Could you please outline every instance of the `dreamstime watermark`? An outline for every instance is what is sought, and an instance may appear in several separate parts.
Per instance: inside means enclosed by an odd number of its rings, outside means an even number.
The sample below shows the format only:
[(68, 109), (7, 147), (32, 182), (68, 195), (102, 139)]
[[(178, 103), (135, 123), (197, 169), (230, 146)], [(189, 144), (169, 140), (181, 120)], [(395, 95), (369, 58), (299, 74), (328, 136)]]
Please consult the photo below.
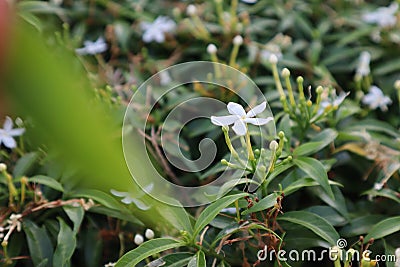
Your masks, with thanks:
[[(179, 184), (179, 178), (173, 180), (160, 173), (160, 167), (153, 163), (158, 159), (153, 155), (158, 154), (159, 165), (169, 166), (182, 172), (199, 174), (218, 163), (218, 146), (212, 135), (199, 141), (198, 146), (199, 158), (191, 158), (194, 153), (189, 153), (183, 148), (188, 145), (182, 139), (182, 131), (195, 120), (199, 120), (199, 130), (208, 129), (204, 135), (215, 127), (210, 120), (211, 116), (225, 115), (227, 103), (220, 99), (233, 99), (251, 108), (267, 101), (264, 94), (248, 76), (236, 69), (224, 64), (209, 62), (195, 61), (172, 66), (157, 73), (142, 84), (134, 94), (125, 112), (122, 141), (125, 160), (132, 176), (141, 189), (154, 198), (165, 203), (178, 206), (191, 207), (198, 206), (210, 203), (225, 195), (239, 182), (245, 171), (225, 167), (223, 171), (218, 173), (212, 182), (202, 186), (190, 187)], [(269, 147), (265, 136), (274, 137), (276, 133), (275, 124), (272, 122), (262, 126), (249, 125), (252, 135), (252, 145), (256, 148)], [(147, 145), (150, 136), (156, 138), (153, 154), (149, 152)], [(266, 109), (259, 114), (261, 118), (273, 117), (271, 110), (267, 103)], [(239, 138), (232, 138), (232, 144), (236, 151), (240, 151), (242, 144)], [(160, 129), (154, 129), (152, 123), (156, 118), (162, 118)], [(257, 177), (253, 177), (253, 183), (261, 184)], [(257, 184), (250, 190), (255, 191)], [(227, 158), (228, 163), (234, 160)], [(160, 110), (160, 106), (167, 107)], [(243, 158), (244, 163), (249, 161)], [(263, 164), (260, 160), (258, 164)]]
[(281, 262), (285, 262), (289, 261), (294, 262), (319, 262), (327, 260), (334, 261), (340, 260), (341, 261), (355, 261), (360, 262), (361, 260), (370, 261), (374, 260), (378, 262), (396, 262), (397, 258), (395, 254), (388, 254), (376, 255), (372, 256), (373, 252), (369, 250), (365, 250), (361, 253), (356, 250), (345, 250), (347, 243), (346, 239), (340, 238), (337, 242), (336, 246), (325, 249), (318, 251), (312, 249), (302, 250), (303, 251), (295, 250), (278, 250), (280, 251), (271, 250), (268, 252), (267, 246), (257, 252), (257, 257), (259, 261), (273, 261), (276, 259)]

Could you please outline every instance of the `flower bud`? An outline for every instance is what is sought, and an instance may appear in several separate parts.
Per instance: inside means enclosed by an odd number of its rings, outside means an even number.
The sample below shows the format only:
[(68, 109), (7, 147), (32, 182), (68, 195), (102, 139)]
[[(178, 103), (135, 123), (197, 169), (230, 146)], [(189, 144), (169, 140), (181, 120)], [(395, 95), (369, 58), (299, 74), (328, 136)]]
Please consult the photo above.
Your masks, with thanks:
[(271, 141), (269, 146), (270, 150), (274, 150), (273, 151), (277, 150), (277, 149), (279, 145), (274, 139), (273, 141)]
[(400, 90), (400, 80), (396, 80), (394, 84), (395, 89)]
[(186, 11), (187, 15), (192, 16), (196, 15), (197, 11), (197, 9), (195, 5), (191, 4), (189, 6), (188, 4)]
[(137, 245), (141, 245), (144, 241), (144, 239), (142, 235), (140, 234), (136, 234), (134, 238), (134, 243)]
[(290, 72), (289, 69), (285, 68), (284, 68), (281, 73), (282, 77), (284, 77), (285, 78), (290, 76)]
[(213, 44), (209, 44), (207, 47), (207, 53), (212, 54), (216, 54), (217, 52), (217, 47)]
[(276, 63), (277, 65), (278, 60), (277, 56), (275, 54), (271, 54), (269, 58), (269, 61), (270, 63), (275, 65)]
[(221, 164), (226, 165), (228, 165), (228, 161), (226, 159), (222, 159), (221, 162)]
[(243, 40), (242, 36), (238, 35), (236, 35), (233, 40), (233, 44), (237, 46), (239, 46), (243, 44)]
[(7, 165), (3, 163), (0, 163), (0, 172), (5, 172), (7, 169)]
[(154, 231), (150, 229), (146, 229), (145, 233), (145, 237), (148, 239), (153, 239), (154, 237)]
[(316, 93), (319, 94), (321, 94), (323, 91), (323, 87), (322, 86), (318, 86), (316, 89)]

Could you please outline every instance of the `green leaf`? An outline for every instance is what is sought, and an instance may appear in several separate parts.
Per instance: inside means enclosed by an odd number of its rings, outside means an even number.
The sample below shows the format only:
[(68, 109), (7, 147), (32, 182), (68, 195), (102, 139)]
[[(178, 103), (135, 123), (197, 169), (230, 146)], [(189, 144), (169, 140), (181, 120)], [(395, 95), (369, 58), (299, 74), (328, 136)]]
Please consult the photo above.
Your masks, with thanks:
[(333, 130), (328, 128), (318, 134), (311, 139), (314, 141), (306, 143), (299, 146), (293, 151), (293, 155), (298, 156), (305, 156), (310, 155), (319, 151), (334, 141), (338, 134), (337, 132)]
[(269, 208), (273, 207), (276, 203), (276, 200), (279, 194), (275, 193), (273, 193), (265, 197), (258, 202), (254, 204), (251, 208), (246, 210), (241, 213), (242, 215), (246, 215), (250, 213), (268, 209)]
[(179, 252), (177, 253), (169, 254), (163, 257), (162, 259), (164, 260), (165, 264), (164, 266), (173, 267), (186, 267), (193, 255), (192, 253), (183, 252)]
[(340, 237), (334, 227), (327, 221), (323, 218), (313, 213), (306, 211), (291, 211), (284, 214), (276, 219), (287, 221), (304, 226), (305, 227), (313, 232), (325, 240), (331, 245), (335, 245), (337, 241)]
[(206, 263), (205, 256), (204, 252), (200, 251), (198, 251), (195, 256), (192, 257), (187, 266), (188, 267), (206, 267)]
[(369, 190), (361, 194), (362, 195), (370, 195), (374, 197), (384, 197), (392, 200), (400, 204), (400, 198), (396, 195), (399, 194), (395, 191), (391, 189), (384, 188), (383, 190), (377, 191), (373, 189), (371, 190)]
[(82, 206), (75, 207), (73, 206), (64, 206), (63, 208), (69, 218), (73, 223), (74, 225), (73, 229), (73, 233), (76, 235), (83, 220), (85, 212)]
[(53, 257), (53, 248), (49, 237), (45, 228), (44, 227), (40, 228), (33, 222), (29, 220), (25, 219), (22, 223), (24, 232), (25, 232), (27, 239), (28, 246), (31, 258), (35, 266), (37, 266), (43, 262), (44, 260), (48, 260), (45, 266), (49, 266), (52, 261)]
[(332, 199), (334, 199), (334, 195), (330, 186), (328, 177), (324, 167), (321, 162), (313, 158), (307, 157), (298, 157), (293, 160), (295, 165), (297, 166), (317, 182), (318, 182), (320, 186), (325, 190)]
[(73, 254), (76, 247), (76, 238), (75, 234), (67, 224), (60, 218), (58, 218), (60, 225), (60, 230), (57, 239), (57, 245), (53, 258), (53, 266), (57, 266), (64, 267), (70, 266), (70, 260)]
[(28, 153), (21, 157), (17, 162), (13, 171), (13, 175), (14, 177), (18, 177), (23, 176), (28, 174), (28, 173), (32, 168), (37, 160), (38, 160), (39, 154), (38, 152), (30, 152), (32, 153)]
[(193, 228), (188, 214), (184, 208), (179, 206), (171, 206), (167, 205), (169, 206), (157, 206), (157, 210), (160, 214), (170, 225), (178, 230), (184, 230), (188, 232), (188, 233), (192, 233), (193, 232)]
[(395, 216), (397, 217), (392, 217), (384, 220), (374, 225), (365, 238), (365, 242), (368, 242), (371, 238), (378, 239), (394, 233), (400, 231), (400, 216)]
[(47, 176), (41, 175), (36, 175), (36, 176), (29, 178), (28, 179), (29, 182), (42, 184), (61, 192), (64, 192), (64, 190), (61, 184), (53, 178)]
[(148, 257), (160, 252), (170, 249), (180, 247), (185, 245), (185, 243), (171, 238), (160, 238), (154, 239), (145, 242), (135, 249), (127, 253), (121, 257), (118, 261), (115, 266), (117, 267), (134, 266), (142, 261)]
[(372, 227), (380, 221), (386, 218), (385, 217), (384, 215), (366, 215), (364, 216), (360, 216), (355, 218), (342, 228), (341, 228), (339, 232), (342, 237), (350, 237), (363, 235), (369, 232)]
[(211, 222), (218, 214), (222, 209), (228, 206), (235, 201), (240, 198), (244, 197), (248, 195), (247, 193), (240, 193), (242, 194), (238, 194), (226, 196), (216, 201), (209, 206), (202, 212), (198, 218), (194, 227), (194, 232), (193, 237), (195, 238), (205, 226)]

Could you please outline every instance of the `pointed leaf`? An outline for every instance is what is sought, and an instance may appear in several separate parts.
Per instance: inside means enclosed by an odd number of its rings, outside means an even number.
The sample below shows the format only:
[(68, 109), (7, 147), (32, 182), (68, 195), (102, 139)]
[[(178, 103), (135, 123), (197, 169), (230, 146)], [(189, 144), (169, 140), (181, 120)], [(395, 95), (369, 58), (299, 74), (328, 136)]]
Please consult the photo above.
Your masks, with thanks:
[(53, 178), (47, 176), (41, 175), (36, 175), (36, 176), (29, 178), (28, 177), (28, 181), (32, 183), (36, 183), (44, 185), (54, 189), (58, 191), (63, 192), (64, 190), (61, 184)]
[(368, 242), (371, 238), (378, 239), (394, 233), (400, 231), (400, 216), (395, 216), (397, 217), (392, 217), (384, 220), (374, 225), (365, 238), (365, 242)]
[(60, 225), (60, 230), (57, 239), (57, 245), (53, 258), (53, 266), (57, 266), (64, 267), (70, 266), (70, 260), (73, 254), (76, 247), (76, 237), (75, 235), (69, 226), (60, 218), (58, 218)]

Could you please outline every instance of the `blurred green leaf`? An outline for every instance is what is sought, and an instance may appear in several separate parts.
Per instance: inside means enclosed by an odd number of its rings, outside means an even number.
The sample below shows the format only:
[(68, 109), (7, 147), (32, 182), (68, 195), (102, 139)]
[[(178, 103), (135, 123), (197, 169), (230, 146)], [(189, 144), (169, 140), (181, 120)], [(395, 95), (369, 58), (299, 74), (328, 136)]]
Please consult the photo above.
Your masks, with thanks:
[(39, 157), (39, 153), (37, 152), (30, 152), (32, 153), (28, 153), (21, 157), (17, 162), (14, 168), (13, 175), (15, 177), (19, 177), (25, 175), (27, 175), (37, 161)]
[(293, 155), (298, 156), (307, 156), (317, 152), (321, 150), (328, 145), (334, 141), (338, 134), (335, 130), (328, 128), (319, 133), (315, 136), (313, 137), (311, 142), (308, 142), (303, 144), (299, 146), (293, 151)]
[(118, 261), (115, 266), (117, 267), (134, 266), (140, 262), (148, 257), (160, 252), (170, 249), (180, 247), (185, 245), (184, 242), (169, 238), (159, 238), (157, 239), (153, 239), (145, 242), (135, 249), (123, 255)]
[(36, 176), (28, 178), (28, 181), (32, 183), (36, 183), (40, 184), (45, 185), (58, 191), (63, 192), (64, 190), (62, 185), (53, 178), (47, 176), (41, 175), (36, 175)]
[(368, 242), (372, 237), (376, 240), (394, 233), (400, 231), (400, 216), (396, 216), (398, 217), (394, 217), (388, 218), (374, 225), (370, 230), (364, 240), (366, 242)]
[(47, 259), (47, 264), (42, 263), (42, 266), (48, 266), (50, 267), (53, 259), (53, 247), (51, 243), (50, 239), (45, 228), (44, 227), (40, 228), (33, 222), (29, 220), (25, 219), (22, 224), (23, 225), (23, 229), (25, 233), (27, 238), (28, 246), (31, 258), (34, 264), (37, 266)]
[(66, 213), (69, 218), (73, 223), (74, 224), (73, 228), (73, 232), (75, 235), (77, 234), (84, 217), (85, 213), (84, 209), (80, 206), (76, 207), (72, 206), (63, 206), (63, 209)]
[(324, 167), (321, 162), (313, 158), (307, 157), (299, 157), (294, 159), (293, 160), (294, 164), (297, 166), (317, 182), (319, 183), (321, 187), (325, 190), (332, 199), (334, 199), (334, 195), (330, 186), (328, 177)]
[(333, 226), (327, 221), (323, 218), (313, 213), (306, 211), (290, 211), (277, 218), (277, 220), (282, 220), (287, 221), (304, 226), (325, 240), (331, 245), (335, 245), (337, 241), (340, 237)]

